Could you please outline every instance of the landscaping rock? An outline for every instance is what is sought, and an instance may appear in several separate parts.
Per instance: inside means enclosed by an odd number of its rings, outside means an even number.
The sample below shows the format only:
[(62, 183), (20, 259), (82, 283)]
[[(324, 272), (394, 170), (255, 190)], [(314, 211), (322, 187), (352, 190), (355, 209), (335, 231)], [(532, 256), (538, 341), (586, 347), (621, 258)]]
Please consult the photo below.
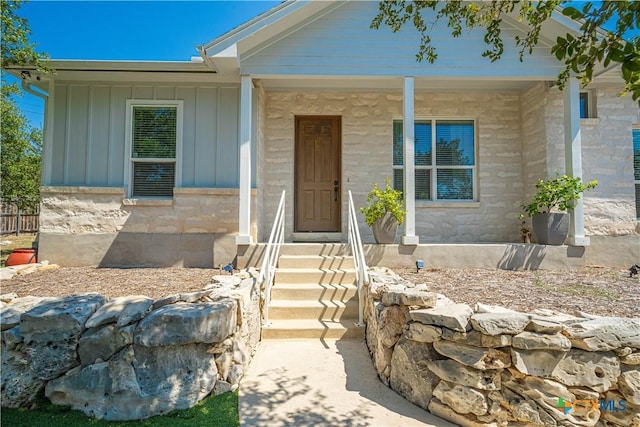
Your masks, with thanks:
[(599, 392), (605, 392), (615, 385), (621, 372), (619, 360), (613, 352), (591, 352), (575, 349), (571, 349), (566, 355), (554, 368), (551, 377), (568, 386), (585, 386)]
[(438, 377), (424, 366), (425, 361), (433, 359), (435, 353), (428, 345), (401, 338), (394, 348), (393, 355), (391, 360), (390, 387), (411, 402), (425, 409), (427, 408), (432, 395), (433, 390), (439, 381)]
[(135, 325), (131, 325), (119, 327), (114, 324), (110, 324), (100, 328), (95, 328), (87, 330), (82, 336), (79, 341), (78, 348), (78, 354), (80, 358), (80, 362), (84, 366), (95, 363), (97, 359), (106, 361), (127, 345), (132, 344)]
[(504, 334), (515, 335), (521, 333), (530, 322), (530, 316), (522, 313), (512, 312), (514, 313), (477, 313), (471, 316), (471, 324), (475, 330), (487, 335), (499, 335)]
[(432, 399), (428, 406), (429, 412), (441, 418), (446, 419), (459, 425), (465, 427), (498, 427), (498, 423), (488, 423), (480, 421), (474, 415), (463, 415), (456, 412), (454, 410), (437, 399)]
[(379, 313), (378, 326), (378, 333), (381, 343), (389, 347), (393, 347), (403, 333), (408, 315), (408, 308), (404, 306), (393, 305), (393, 306), (384, 307)]
[(115, 298), (107, 302), (94, 313), (85, 324), (85, 328), (92, 328), (111, 323), (115, 323), (119, 326), (124, 326), (142, 319), (152, 305), (153, 300), (145, 296), (127, 296)]
[(447, 360), (427, 360), (426, 364), (430, 370), (434, 373), (441, 379), (450, 382), (470, 387), (486, 390), (500, 390), (500, 370), (484, 371), (471, 368), (449, 359)]
[(566, 351), (542, 350), (526, 350), (511, 348), (512, 362), (514, 367), (520, 372), (527, 375), (531, 375), (543, 377), (549, 377), (555, 368), (566, 355)]
[(433, 343), (434, 349), (444, 356), (457, 361), (465, 365), (478, 369), (502, 369), (511, 366), (511, 358), (509, 354), (492, 348), (481, 348), (451, 341), (441, 340)]
[(433, 342), (441, 339), (442, 333), (442, 329), (434, 326), (429, 325), (425, 325), (421, 323), (414, 322), (409, 324), (409, 329), (405, 333), (406, 338), (413, 341), (427, 343), (433, 343)]
[(25, 312), (40, 304), (56, 300), (55, 298), (36, 297), (32, 296), (25, 296), (27, 297), (17, 298), (13, 300), (8, 304), (0, 308), (0, 329), (4, 331), (12, 328), (20, 323), (21, 315)]
[(483, 334), (475, 330), (472, 330), (464, 333), (443, 329), (442, 338), (450, 341), (463, 342), (469, 345), (480, 347), (486, 347), (499, 348), (511, 345), (512, 335), (498, 335), (492, 336)]
[(401, 291), (391, 291), (383, 293), (381, 301), (385, 306), (397, 305), (410, 306), (416, 306), (429, 308), (434, 307), (437, 301), (437, 294), (432, 292), (424, 291), (413, 289)]
[(551, 350), (568, 351), (571, 347), (571, 341), (563, 335), (559, 334), (550, 335), (546, 334), (540, 334), (526, 331), (512, 337), (512, 345), (514, 348), (528, 350)]
[(618, 381), (618, 388), (621, 394), (631, 403), (640, 406), (640, 370), (629, 368), (623, 368), (623, 370)]
[(228, 336), (234, 332), (237, 322), (237, 314), (236, 301), (227, 300), (214, 303), (179, 303), (162, 307), (150, 313), (139, 323), (135, 337), (135, 343), (150, 347), (176, 345), (198, 342), (211, 343), (221, 342)]
[(608, 351), (617, 348), (628, 346), (633, 348), (640, 349), (640, 319), (618, 318), (598, 318), (576, 323), (566, 326), (564, 333), (571, 341), (573, 346), (588, 351)]
[(451, 385), (443, 380), (434, 388), (433, 395), (442, 402), (446, 404), (460, 414), (467, 414), (472, 413), (476, 415), (483, 415), (487, 413), (488, 409), (487, 399), (484, 394), (472, 388), (456, 384)]
[(472, 309), (467, 304), (455, 304), (427, 309), (410, 310), (410, 316), (411, 320), (428, 325), (440, 326), (448, 328), (455, 331), (464, 332), (468, 329), (469, 320), (473, 313)]

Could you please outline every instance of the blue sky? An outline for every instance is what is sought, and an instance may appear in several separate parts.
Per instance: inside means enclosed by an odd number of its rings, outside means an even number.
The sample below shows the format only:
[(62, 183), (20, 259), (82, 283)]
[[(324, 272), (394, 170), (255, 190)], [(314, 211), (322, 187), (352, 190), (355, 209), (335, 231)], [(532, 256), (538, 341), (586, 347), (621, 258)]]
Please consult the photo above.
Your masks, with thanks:
[[(84, 0), (66, 1), (31, 0), (18, 11), (19, 15), (27, 19), (32, 32), (31, 40), (37, 43), (39, 51), (46, 52), (53, 59), (134, 60), (164, 60), (189, 61), (191, 56), (198, 56), (194, 46), (205, 43), (279, 4), (279, 1), (91, 1)], [(27, 94), (17, 102), (34, 126), (41, 127), (43, 119), (43, 102), (39, 98)]]

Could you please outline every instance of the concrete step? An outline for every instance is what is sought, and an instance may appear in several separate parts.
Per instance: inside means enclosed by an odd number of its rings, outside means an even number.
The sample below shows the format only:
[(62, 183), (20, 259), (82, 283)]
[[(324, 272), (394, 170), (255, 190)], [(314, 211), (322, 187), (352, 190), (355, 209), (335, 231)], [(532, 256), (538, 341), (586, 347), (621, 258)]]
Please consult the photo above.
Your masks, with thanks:
[(337, 256), (315, 255), (281, 255), (278, 261), (278, 268), (306, 268), (329, 269), (354, 269), (354, 264), (353, 257), (349, 256)]
[(348, 243), (286, 243), (281, 246), (280, 255), (305, 255), (328, 256), (346, 256), (350, 255), (350, 247)]
[(276, 271), (274, 281), (275, 284), (288, 283), (331, 284), (352, 284), (356, 281), (355, 269), (328, 269), (306, 268), (278, 268)]
[(273, 286), (271, 296), (272, 300), (284, 300), (339, 301), (345, 302), (353, 299), (357, 299), (357, 286), (348, 284), (297, 284), (280, 283)]
[(349, 319), (357, 319), (358, 315), (358, 299), (345, 302), (337, 301), (320, 301), (298, 300), (272, 300), (269, 306), (269, 320), (285, 319), (318, 319), (336, 321), (343, 321)]
[(270, 325), (262, 329), (262, 340), (281, 339), (329, 339), (352, 338), (364, 338), (364, 327), (356, 326), (357, 319), (351, 319), (339, 321), (315, 320), (308, 320), (297, 319), (293, 320), (272, 320)]

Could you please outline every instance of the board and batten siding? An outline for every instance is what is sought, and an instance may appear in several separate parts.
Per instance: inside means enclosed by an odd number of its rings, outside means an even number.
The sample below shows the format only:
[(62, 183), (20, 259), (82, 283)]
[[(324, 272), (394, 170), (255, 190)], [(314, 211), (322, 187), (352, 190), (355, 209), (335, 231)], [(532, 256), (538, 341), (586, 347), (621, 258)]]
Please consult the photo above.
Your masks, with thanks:
[(80, 186), (122, 186), (124, 182), (124, 165), (127, 158), (125, 151), (127, 100), (184, 100), (182, 170), (182, 187), (203, 187), (236, 188), (239, 184), (238, 166), (239, 162), (239, 86), (193, 86), (84, 84), (61, 82), (56, 84), (54, 95), (54, 115), (51, 180), (43, 185)]
[(386, 26), (376, 30), (370, 28), (371, 22), (378, 12), (378, 2), (366, 1), (343, 2), (317, 19), (301, 23), (299, 27), (280, 39), (266, 41), (241, 57), (241, 70), (242, 74), (265, 75), (300, 75), (421, 76), (455, 78), (506, 78), (544, 80), (555, 79), (563, 65), (550, 54), (550, 43), (542, 37), (532, 55), (525, 55), (525, 61), (520, 63), (519, 52), (514, 43), (515, 36), (524, 34), (517, 23), (504, 19), (502, 36), (504, 41), (504, 52), (500, 61), (493, 63), (480, 55), (487, 49), (482, 30), (465, 31), (457, 38), (453, 37), (445, 19), (428, 31), (437, 50), (438, 58), (433, 64), (416, 62), (416, 54), (419, 44), (419, 35), (409, 23), (399, 32), (394, 34)]

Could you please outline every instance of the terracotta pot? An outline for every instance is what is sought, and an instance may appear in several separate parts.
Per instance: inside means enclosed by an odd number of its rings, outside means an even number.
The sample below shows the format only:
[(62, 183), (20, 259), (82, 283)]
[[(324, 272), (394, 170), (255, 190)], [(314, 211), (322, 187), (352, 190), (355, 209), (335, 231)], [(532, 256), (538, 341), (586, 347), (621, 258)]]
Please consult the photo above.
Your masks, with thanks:
[(21, 264), (37, 263), (37, 250), (29, 248), (15, 248), (9, 256), (6, 261), (6, 266), (23, 265)]
[(376, 243), (381, 244), (394, 244), (396, 236), (398, 227), (398, 222), (387, 212), (383, 217), (379, 219), (372, 225), (372, 229), (373, 233)]

